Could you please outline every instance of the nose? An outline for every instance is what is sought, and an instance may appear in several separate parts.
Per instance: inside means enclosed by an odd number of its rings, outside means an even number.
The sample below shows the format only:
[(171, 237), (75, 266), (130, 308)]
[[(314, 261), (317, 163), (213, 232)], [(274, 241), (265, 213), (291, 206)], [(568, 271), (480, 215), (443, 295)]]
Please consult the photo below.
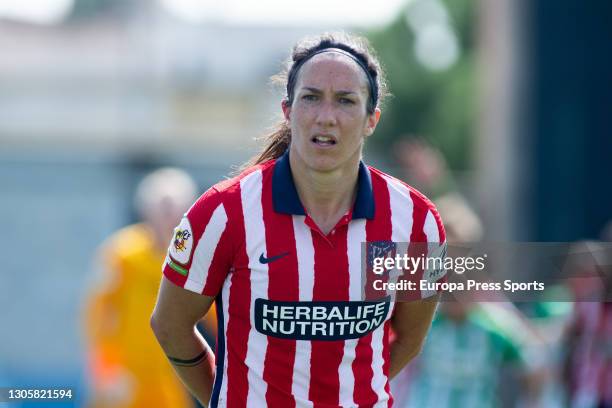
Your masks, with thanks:
[(318, 108), (316, 120), (318, 125), (322, 127), (334, 127), (337, 123), (336, 113), (333, 104), (329, 102), (325, 101), (319, 105), (319, 110)]

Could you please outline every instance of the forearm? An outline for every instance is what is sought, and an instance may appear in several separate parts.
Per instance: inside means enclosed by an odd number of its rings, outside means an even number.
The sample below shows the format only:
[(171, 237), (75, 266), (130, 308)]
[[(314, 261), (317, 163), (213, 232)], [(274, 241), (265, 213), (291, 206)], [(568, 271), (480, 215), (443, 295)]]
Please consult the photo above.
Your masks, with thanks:
[(215, 373), (215, 360), (213, 352), (200, 334), (193, 327), (193, 330), (173, 330), (166, 335), (155, 332), (159, 342), (180, 379), (197, 400), (204, 406), (207, 406), (211, 395)]
[(389, 377), (391, 379), (395, 377), (411, 360), (419, 354), (422, 346), (421, 342), (410, 341), (412, 342), (406, 342), (397, 338), (390, 344), (390, 354)]
[(419, 354), (427, 336), (436, 307), (439, 295), (434, 297), (412, 302), (401, 302), (396, 304), (392, 324), (395, 337), (390, 346), (390, 356), (389, 377), (393, 378), (415, 357)]

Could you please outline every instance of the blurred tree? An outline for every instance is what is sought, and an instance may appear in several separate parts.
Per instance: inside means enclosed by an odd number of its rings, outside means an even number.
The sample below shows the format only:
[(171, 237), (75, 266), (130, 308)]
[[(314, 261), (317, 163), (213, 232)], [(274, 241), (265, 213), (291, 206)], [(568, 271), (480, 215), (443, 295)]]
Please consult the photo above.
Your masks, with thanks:
[(470, 167), (475, 123), (475, 39), (474, 30), (476, 19), (477, 3), (473, 0), (411, 0), (391, 24), (379, 30), (365, 33), (378, 53), (387, 73), (390, 90), (393, 96), (387, 102), (376, 137), (372, 139), (373, 149), (381, 151), (388, 148), (392, 143), (402, 137), (411, 136), (422, 137), (441, 150), (448, 160), (452, 169), (464, 169)]
[(129, 10), (134, 10), (137, 6), (142, 5), (142, 0), (74, 0), (74, 4), (68, 20), (78, 20), (96, 17), (103, 15), (122, 16), (128, 14)]

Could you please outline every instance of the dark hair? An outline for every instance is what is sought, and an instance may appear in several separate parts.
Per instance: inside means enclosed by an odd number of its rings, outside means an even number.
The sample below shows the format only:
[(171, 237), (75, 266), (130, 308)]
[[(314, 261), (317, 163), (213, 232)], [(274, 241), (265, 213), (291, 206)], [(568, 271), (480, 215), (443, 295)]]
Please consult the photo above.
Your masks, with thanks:
[[(380, 63), (365, 38), (341, 32), (339, 33), (326, 33), (319, 36), (306, 38), (298, 42), (293, 48), (290, 59), (287, 61), (285, 69), (280, 73), (272, 77), (272, 81), (281, 85), (286, 89), (285, 102), (293, 104), (293, 96), (297, 75), (302, 65), (309, 59), (327, 49), (339, 49), (349, 54), (364, 70), (369, 82), (369, 97), (366, 109), (369, 114), (373, 113), (387, 94), (387, 89), (383, 71)], [(285, 121), (281, 121), (266, 135), (261, 138), (266, 142), (260, 153), (247, 162), (242, 168), (247, 167), (280, 157), (288, 148), (291, 141), (291, 129)]]

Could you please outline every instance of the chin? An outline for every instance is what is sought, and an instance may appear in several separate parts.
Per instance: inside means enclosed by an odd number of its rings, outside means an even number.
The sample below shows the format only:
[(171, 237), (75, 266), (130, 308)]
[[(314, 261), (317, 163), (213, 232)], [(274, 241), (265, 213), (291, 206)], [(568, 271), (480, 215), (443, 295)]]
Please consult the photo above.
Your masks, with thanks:
[(316, 171), (325, 172), (329, 172), (335, 170), (338, 166), (338, 161), (330, 157), (318, 157), (312, 158), (306, 163), (309, 168)]
[(339, 169), (346, 160), (338, 156), (342, 156), (336, 151), (321, 151), (295, 150), (295, 157), (301, 164), (303, 168), (311, 171), (327, 173)]

